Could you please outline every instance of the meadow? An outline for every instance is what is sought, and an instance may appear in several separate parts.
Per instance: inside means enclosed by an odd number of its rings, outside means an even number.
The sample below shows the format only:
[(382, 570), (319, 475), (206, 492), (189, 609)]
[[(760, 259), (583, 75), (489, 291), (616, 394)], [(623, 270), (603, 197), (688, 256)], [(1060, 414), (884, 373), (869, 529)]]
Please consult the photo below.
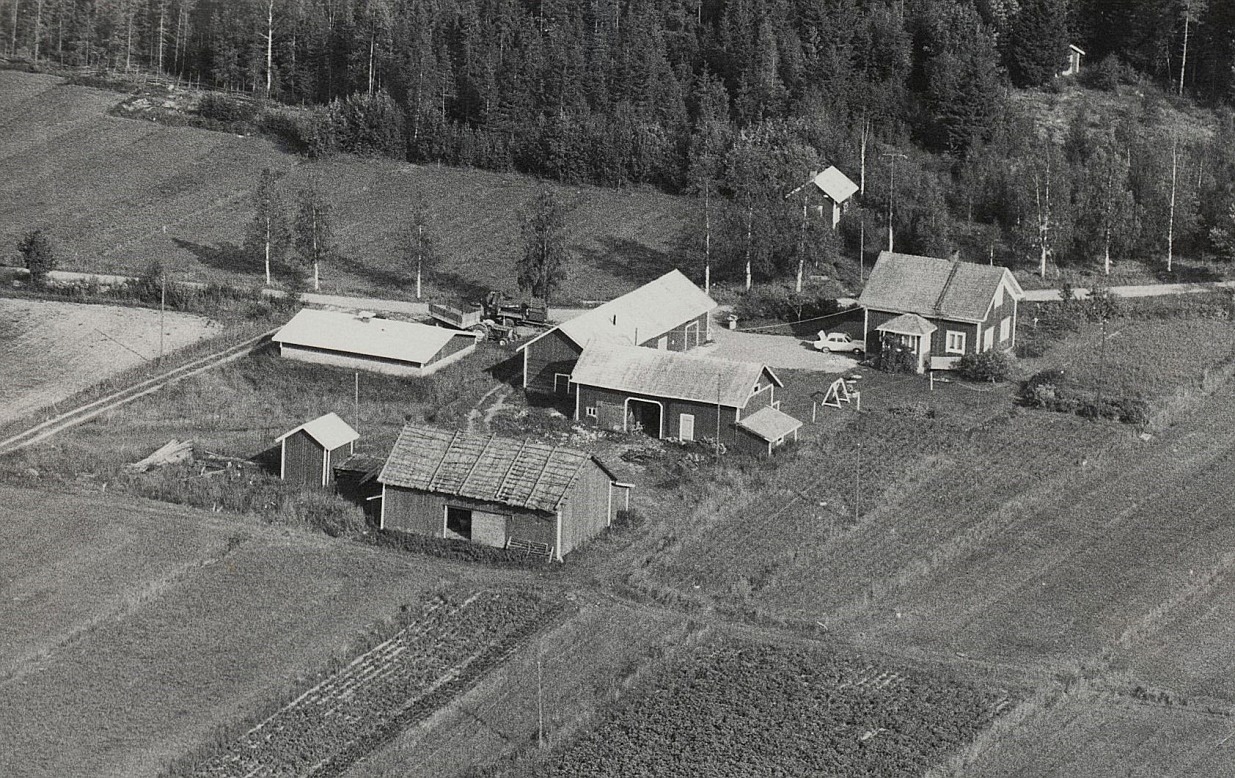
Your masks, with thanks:
[[(127, 499), (96, 490), (73, 493), (0, 488), (0, 566), (6, 571), (5, 596), (0, 604), (0, 644), (8, 646), (0, 672), (0, 727), (6, 747), (0, 750), (0, 773), (7, 775), (156, 775), (171, 762), (217, 737), (219, 729), (240, 723), (354, 654), (354, 648), (438, 591), (477, 580), (475, 569), (332, 540), (321, 535), (268, 526), (259, 521)], [(518, 576), (486, 572), (486, 581), (515, 581)]]
[[(475, 300), (491, 287), (515, 292), (513, 265), (520, 246), (521, 215), (543, 185), (525, 176), (343, 157), (315, 163), (283, 151), (267, 139), (118, 118), (107, 113), (125, 96), (87, 87), (63, 85), (57, 77), (2, 70), (0, 78), (0, 156), (0, 260), (15, 262), (17, 238), (35, 226), (47, 229), (63, 258), (62, 270), (137, 275), (152, 261), (161, 261), (179, 279), (254, 284), (262, 282), (262, 267), (238, 252), (252, 211), (250, 201), (260, 171), (267, 166), (282, 176), (280, 185), (292, 202), (298, 189), (317, 185), (330, 204), (342, 259), (324, 267), (322, 291), (408, 298), (414, 295), (413, 274), (400, 260), (396, 240), (420, 211), (426, 216), (441, 262), (427, 282), (429, 298)], [(696, 217), (689, 200), (653, 192), (550, 185), (566, 208), (567, 243), (575, 261), (554, 302), (610, 299), (680, 264), (680, 233)], [(276, 270), (282, 284), (290, 275), (285, 268)]]

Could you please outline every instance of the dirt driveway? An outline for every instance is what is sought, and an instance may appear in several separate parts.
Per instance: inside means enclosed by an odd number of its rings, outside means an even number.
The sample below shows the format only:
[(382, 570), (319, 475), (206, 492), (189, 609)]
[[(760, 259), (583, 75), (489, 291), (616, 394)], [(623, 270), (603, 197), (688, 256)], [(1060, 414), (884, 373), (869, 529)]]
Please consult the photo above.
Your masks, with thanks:
[(851, 370), (858, 364), (855, 359), (847, 355), (831, 354), (815, 351), (810, 341), (804, 341), (792, 336), (764, 334), (734, 331), (714, 326), (711, 333), (715, 343), (703, 346), (691, 353), (732, 360), (761, 362), (773, 368), (791, 369), (838, 373)]

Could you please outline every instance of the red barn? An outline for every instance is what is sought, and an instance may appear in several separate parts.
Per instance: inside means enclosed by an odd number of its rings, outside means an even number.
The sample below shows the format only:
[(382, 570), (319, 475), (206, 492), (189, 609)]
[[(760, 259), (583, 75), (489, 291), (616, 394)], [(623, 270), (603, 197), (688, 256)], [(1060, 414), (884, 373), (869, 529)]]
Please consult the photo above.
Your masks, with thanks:
[(576, 449), (539, 442), (408, 425), (402, 431), (378, 479), (382, 486), (381, 528), (448, 539), (461, 539), (498, 548), (515, 547), (543, 552), (558, 560), (608, 526), (620, 508), (627, 507), (629, 484), (622, 484), (597, 458)]
[(654, 438), (690, 441), (718, 436), (723, 443), (735, 443), (738, 421), (764, 407), (776, 407), (775, 388), (784, 386), (770, 368), (759, 363), (743, 362), (609, 344), (593, 344), (583, 351), (571, 377), (576, 389), (575, 421), (617, 431), (641, 429)]
[(328, 486), (334, 484), (334, 469), (345, 461), (354, 451), (354, 443), (360, 435), (333, 412), (299, 426), (276, 439), (281, 444), (280, 475), (283, 480), (305, 485)]
[(714, 301), (676, 269), (654, 281), (559, 325), (520, 346), (524, 359), (523, 386), (529, 392), (565, 395), (571, 392), (571, 373), (584, 348), (592, 343), (605, 343), (679, 352), (688, 351), (710, 339), (709, 313), (717, 306)]

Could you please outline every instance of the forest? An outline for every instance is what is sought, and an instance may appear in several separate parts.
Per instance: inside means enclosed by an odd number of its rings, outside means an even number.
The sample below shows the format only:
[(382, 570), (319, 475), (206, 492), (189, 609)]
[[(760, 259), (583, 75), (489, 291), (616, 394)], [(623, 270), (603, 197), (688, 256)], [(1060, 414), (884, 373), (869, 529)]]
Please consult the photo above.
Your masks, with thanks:
[[(310, 154), (345, 152), (531, 174), (560, 182), (649, 187), (700, 198), (700, 224), (682, 249), (702, 254), (705, 233), (716, 271), (737, 278), (748, 265), (757, 279), (784, 276), (805, 261), (816, 267), (884, 247), (890, 218), (899, 250), (1031, 266), (1043, 273), (1068, 264), (1104, 268), (1126, 256), (1170, 265), (1178, 258), (1235, 258), (1235, 140), (1230, 111), (1235, 98), (1235, 4), (1194, 0), (409, 0), (0, 0), (0, 30), (10, 57), (94, 70), (151, 72), (252, 98), (263, 110), (264, 128)], [(827, 165), (837, 165), (863, 189), (834, 236), (790, 193)], [(1076, 88), (1111, 100), (1078, 99), (1061, 122), (1044, 122), (1041, 97), (1052, 106)], [(1061, 79), (1071, 44), (1085, 51), (1082, 74)]]

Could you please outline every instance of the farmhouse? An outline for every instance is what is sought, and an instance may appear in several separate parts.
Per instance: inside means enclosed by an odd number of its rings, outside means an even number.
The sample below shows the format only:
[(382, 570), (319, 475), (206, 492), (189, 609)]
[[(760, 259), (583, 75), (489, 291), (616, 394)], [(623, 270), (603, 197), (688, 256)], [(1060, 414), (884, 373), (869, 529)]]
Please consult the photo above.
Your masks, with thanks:
[(740, 362), (597, 342), (583, 350), (572, 376), (576, 394), (575, 421), (617, 431), (640, 429), (659, 439), (671, 438), (686, 441), (707, 437), (733, 444), (740, 419), (762, 408), (777, 406), (775, 387), (784, 386), (768, 366), (750, 362)]
[(280, 476), (283, 480), (304, 485), (329, 486), (334, 483), (334, 469), (353, 454), (355, 441), (359, 438), (359, 434), (336, 414), (332, 412), (290, 430), (276, 439), (281, 448), (280, 461)]
[(832, 228), (836, 229), (847, 202), (858, 191), (859, 186), (833, 165), (819, 173), (812, 173), (810, 181), (791, 191), (785, 198), (789, 199), (804, 193), (817, 193), (823, 197), (824, 205), (815, 206), (817, 213), (822, 217), (829, 215)]
[(522, 548), (547, 554), (558, 560), (611, 524), (617, 509), (628, 506), (630, 484), (623, 484), (594, 457), (580, 450), (544, 443), (407, 425), (402, 431), (377, 480), (382, 484), (381, 528), (441, 538), (462, 539), (499, 548)]
[(369, 313), (355, 314), (303, 309), (271, 339), (279, 345), (281, 356), (302, 361), (410, 377), (426, 376), (464, 357), (475, 349), (478, 335), (467, 331), (458, 331), (416, 323), (378, 318)]
[(582, 351), (590, 344), (609, 344), (644, 347), (677, 352), (687, 351), (707, 341), (710, 336), (708, 313), (716, 307), (716, 303), (676, 269), (654, 281), (553, 328), (520, 346), (524, 360), (523, 385), (527, 391), (564, 395), (572, 392), (571, 375)]
[(885, 344), (906, 348), (916, 359), (918, 372), (928, 369), (952, 369), (961, 356), (999, 348), (1008, 349), (1015, 345), (1017, 304), (1024, 294), (1011, 272), (1003, 267), (886, 252), (881, 253), (858, 301), (865, 314), (864, 334), (868, 353), (879, 353)]

